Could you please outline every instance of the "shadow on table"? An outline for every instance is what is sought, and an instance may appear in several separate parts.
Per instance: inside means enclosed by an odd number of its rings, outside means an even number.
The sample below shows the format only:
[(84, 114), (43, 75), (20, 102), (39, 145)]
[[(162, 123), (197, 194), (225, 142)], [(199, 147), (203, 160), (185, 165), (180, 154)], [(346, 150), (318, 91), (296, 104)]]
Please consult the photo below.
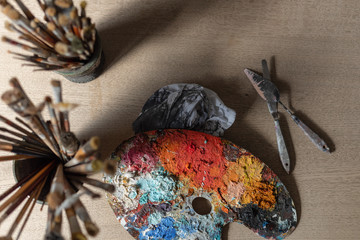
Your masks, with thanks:
[(104, 71), (108, 70), (119, 60), (142, 42), (146, 38), (159, 32), (170, 25), (177, 17), (188, 1), (175, 0), (170, 2), (168, 1), (157, 0), (150, 3), (143, 3), (140, 1), (134, 3), (131, 9), (122, 9), (122, 11), (132, 11), (134, 14), (127, 18), (122, 17), (122, 12), (111, 22), (105, 24), (100, 28), (98, 29), (105, 57), (105, 62)]

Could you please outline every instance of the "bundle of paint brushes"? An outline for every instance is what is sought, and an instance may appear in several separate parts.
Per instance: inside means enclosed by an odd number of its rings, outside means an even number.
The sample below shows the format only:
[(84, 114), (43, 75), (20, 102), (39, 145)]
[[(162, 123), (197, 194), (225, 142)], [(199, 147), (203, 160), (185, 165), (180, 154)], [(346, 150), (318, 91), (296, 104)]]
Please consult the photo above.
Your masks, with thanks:
[[(17, 79), (13, 77), (10, 81), (12, 89), (2, 94), (2, 100), (22, 118), (16, 118), (18, 124), (0, 115), (0, 121), (4, 123), (9, 127), (1, 127), (0, 131), (8, 135), (0, 134), (0, 150), (13, 153), (16, 155), (0, 156), (0, 161), (14, 160), (15, 166), (21, 167), (23, 163), (32, 163), (26, 166), (32, 166), (34, 170), (20, 169), (20, 172), (29, 171), (17, 183), (0, 196), (0, 224), (18, 207), (23, 206), (6, 236), (0, 239), (12, 239), (15, 229), (22, 224), (17, 236), (18, 239), (34, 207), (36, 201), (41, 200), (48, 203), (48, 218), (45, 239), (63, 239), (60, 231), (62, 223), (62, 213), (65, 212), (70, 226), (72, 239), (87, 239), (82, 232), (78, 219), (81, 219), (89, 236), (95, 236), (98, 232), (98, 228), (91, 219), (86, 209), (80, 200), (80, 196), (86, 194), (93, 198), (100, 196), (87, 187), (88, 185), (100, 188), (110, 192), (114, 192), (114, 186), (88, 177), (103, 170), (108, 174), (114, 174), (116, 163), (111, 160), (100, 160), (98, 151), (99, 145), (99, 137), (93, 137), (82, 145), (76, 137), (70, 130), (69, 113), (76, 105), (63, 102), (61, 85), (59, 81), (51, 81), (55, 96), (54, 103), (48, 95), (41, 104), (35, 106), (24, 91)], [(45, 122), (41, 112), (46, 106), (49, 110), (50, 120)], [(44, 199), (38, 199), (45, 190), (48, 183)]]
[(69, 70), (79, 68), (88, 62), (94, 52), (96, 37), (96, 31), (95, 26), (87, 16), (85, 11), (86, 1), (81, 2), (80, 7), (80, 14), (78, 14), (78, 10), (73, 4), (72, 0), (37, 0), (41, 8), (45, 15), (44, 18), (45, 22), (42, 22), (34, 16), (21, 0), (15, 0), (22, 13), (18, 10), (6, 0), (0, 0), (0, 4), (2, 11), (12, 22), (5, 22), (5, 26), (8, 30), (18, 33), (20, 39), (30, 44), (25, 44), (7, 37), (2, 37), (2, 41), (21, 48), (33, 54), (29, 55), (8, 51), (18, 59), (27, 61), (31, 63), (22, 65), (38, 67), (36, 70)]

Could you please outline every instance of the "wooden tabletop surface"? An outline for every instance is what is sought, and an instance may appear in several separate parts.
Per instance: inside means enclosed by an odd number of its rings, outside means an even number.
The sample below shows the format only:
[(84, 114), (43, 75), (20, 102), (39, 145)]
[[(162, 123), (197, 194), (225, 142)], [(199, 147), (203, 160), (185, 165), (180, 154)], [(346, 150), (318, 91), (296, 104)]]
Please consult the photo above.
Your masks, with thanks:
[[(198, 83), (217, 92), (225, 104), (237, 111), (237, 118), (233, 126), (223, 136), (251, 152), (271, 167), (285, 184), (294, 200), (299, 216), (299, 224), (288, 240), (318, 239), (329, 240), (360, 239), (360, 161), (359, 157), (360, 117), (359, 91), (360, 87), (360, 0), (276, 0), (272, 1), (260, 0), (209, 0), (205, 1), (189, 0), (90, 0), (88, 6), (88, 14), (96, 22), (106, 57), (106, 70), (98, 79), (86, 84), (75, 84), (54, 73), (34, 72), (28, 67), (21, 67), (21, 63), (5, 52), (13, 47), (0, 43), (0, 92), (10, 89), (8, 82), (11, 77), (16, 76), (35, 103), (42, 101), (45, 95), (52, 94), (50, 79), (62, 80), (65, 100), (81, 104), (70, 116), (72, 129), (81, 139), (96, 135), (101, 136), (103, 153), (106, 157), (120, 143), (133, 135), (131, 124), (135, 120), (147, 98), (160, 87), (173, 83)], [(281, 100), (326, 141), (333, 151), (330, 155), (319, 151), (285, 113), (281, 111), (281, 123), (290, 154), (292, 171), (288, 176), (282, 168), (278, 154), (273, 120), (268, 111), (266, 104), (257, 94), (243, 72), (244, 67), (261, 71), (261, 59), (266, 59), (270, 62), (273, 80), (281, 92)], [(117, 221), (105, 198), (94, 201), (84, 196), (84, 201), (92, 217), (100, 227), (101, 232), (95, 239), (109, 240), (114, 239), (128, 240), (133, 239)], [(47, 209), (40, 212), (37, 205), (21, 239), (43, 239)], [(232, 223), (224, 229), (223, 239), (261, 239), (241, 224)], [(4, 191), (14, 183), (10, 163), (0, 163), (0, 192)], [(0, 113), (10, 118), (16, 116), (1, 102)], [(7, 221), (0, 227), (0, 236), (6, 233), (11, 221)], [(26, 0), (36, 14), (40, 14), (35, 1)], [(9, 34), (1, 26), (0, 35)], [(6, 16), (0, 15), (0, 24), (4, 22)]]

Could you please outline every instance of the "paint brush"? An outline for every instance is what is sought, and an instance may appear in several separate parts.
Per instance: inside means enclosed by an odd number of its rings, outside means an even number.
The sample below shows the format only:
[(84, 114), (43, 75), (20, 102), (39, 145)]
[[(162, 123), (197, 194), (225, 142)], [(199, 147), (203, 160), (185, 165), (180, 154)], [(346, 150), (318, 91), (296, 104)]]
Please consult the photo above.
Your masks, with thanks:
[[(63, 102), (62, 95), (62, 91), (61, 82), (57, 80), (52, 80), (51, 83), (53, 91), (55, 98), (54, 97), (55, 101), (54, 99), (55, 104), (57, 104)], [(68, 113), (62, 113), (64, 112), (57, 111), (57, 114), (59, 118), (59, 123), (61, 131), (65, 131), (64, 115)], [(68, 116), (67, 119), (68, 121)]]
[(85, 159), (99, 149), (100, 141), (98, 137), (92, 137), (91, 139), (82, 146), (79, 149), (75, 155), (70, 161), (65, 164), (66, 167), (70, 167), (71, 166), (76, 165), (84, 161)]
[(21, 186), (26, 182), (38, 172), (45, 166), (42, 166), (32, 172), (21, 179), (15, 184), (6, 191), (0, 195), (0, 201), (1, 201), (6, 198), (10, 194), (20, 186)]
[(51, 185), (50, 191), (46, 198), (47, 204), (48, 202), (48, 219), (47, 228), (46, 232), (51, 236), (61, 236), (61, 225), (62, 221), (61, 214), (57, 216), (55, 216), (55, 210), (60, 206), (64, 199), (64, 181), (65, 181), (64, 177), (63, 168), (62, 164), (59, 164)]
[(86, 238), (83, 234), (81, 230), (80, 226), (76, 218), (76, 216), (75, 212), (73, 208), (69, 208), (65, 210), (66, 214), (67, 217), (69, 222), (71, 233), (72, 240), (85, 240)]
[(51, 55), (50, 54), (48, 51), (41, 49), (32, 47), (21, 43), (11, 39), (3, 36), (1, 40), (4, 42), (5, 42), (14, 46), (16, 46), (22, 49), (30, 52), (36, 55), (47, 57)]
[(33, 131), (30, 126), (21, 119), (19, 117), (15, 117), (16, 122), (17, 121), (27, 128), (33, 133)]
[[(2, 12), (10, 19), (12, 23), (6, 23), (6, 29), (15, 32), (20, 35), (21, 39), (32, 43), (34, 47), (22, 43), (3, 36), (3, 41), (17, 47), (19, 47), (34, 54), (34, 56), (41, 56), (45, 58), (51, 56), (54, 62), (62, 62), (56, 60), (65, 59), (66, 64), (37, 64), (36, 66), (43, 70), (69, 70), (76, 69), (89, 62), (94, 52), (94, 45), (96, 38), (96, 29), (92, 27), (91, 20), (85, 13), (86, 2), (81, 2), (80, 7), (80, 14), (71, 0), (64, 0), (46, 1), (44, 2), (37, 0), (44, 14), (44, 22), (35, 17), (23, 1), (19, 0), (15, 0), (21, 12), (20, 12), (6, 1), (1, 1)], [(31, 58), (24, 58), (23, 61), (30, 61)], [(81, 19), (86, 19), (86, 24), (84, 25)], [(66, 59), (72, 60), (67, 63)], [(90, 34), (93, 37), (89, 38)]]
[(59, 164), (51, 185), (50, 191), (46, 198), (48, 204), (50, 208), (54, 210), (58, 207), (59, 207), (64, 198), (64, 179), (63, 166), (60, 164)]
[(77, 193), (73, 194), (73, 192), (67, 180), (65, 180), (64, 183), (64, 190), (66, 198), (62, 205), (57, 208), (55, 212), (55, 216), (59, 215), (60, 211), (61, 212), (64, 208), (69, 222), (72, 238), (73, 239), (86, 239), (82, 232), (79, 224), (77, 220), (75, 211), (73, 206), (76, 201), (78, 201), (79, 198), (82, 194)]
[(44, 154), (51, 154), (51, 150), (48, 149), (40, 146), (29, 143), (19, 140), (16, 139), (11, 137), (0, 134), (0, 139), (4, 140), (8, 142), (26, 150), (26, 149), (30, 151), (36, 152)]
[(85, 9), (87, 5), (86, 1), (82, 1), (80, 4), (81, 10), (81, 18), (86, 18), (86, 13)]
[(27, 19), (14, 8), (9, 4), (7, 4), (2, 10), (3, 13), (16, 25), (23, 29), (43, 43), (50, 47), (53, 47), (55, 43), (54, 39), (52, 39), (47, 36), (41, 32), (37, 32), (32, 28), (29, 20)]
[(117, 162), (117, 161), (110, 159), (108, 159), (104, 161), (104, 172), (109, 175), (114, 175), (116, 172), (118, 163)]
[[(86, 229), (89, 235), (92, 236), (96, 236), (99, 231), (98, 227), (96, 225), (91, 219), (85, 207), (82, 203), (78, 197), (74, 197), (72, 196), (77, 196), (71, 188), (68, 182), (65, 182), (65, 191), (68, 198), (68, 199), (72, 199), (72, 206), (75, 211), (76, 215), (80, 218), (79, 219), (83, 221)], [(81, 193), (84, 194), (84, 193), (85, 192)]]
[(81, 37), (80, 33), (81, 29), (81, 22), (80, 22), (77, 10), (74, 6), (71, 10), (69, 15), (72, 22), (72, 29), (75, 35), (80, 38)]
[(30, 216), (35, 205), (37, 200), (38, 200), (40, 194), (46, 182), (46, 180), (44, 180), (43, 183), (42, 187), (40, 187), (40, 188), (37, 192), (34, 198), (34, 200), (26, 217), (25, 218), (21, 227), (16, 238), (17, 240), (19, 239), (24, 228)]
[(64, 150), (65, 155), (66, 155), (68, 160), (72, 158), (78, 150), (79, 148), (80, 142), (72, 132), (62, 132), (61, 135), (61, 144)]
[[(76, 201), (84, 194), (85, 194), (83, 191), (82, 193), (78, 193), (70, 194), (66, 195), (66, 197), (64, 201), (62, 202), (60, 206), (56, 208), (54, 215), (54, 216), (58, 216), (62, 211), (67, 209), (72, 208)], [(66, 190), (65, 191), (66, 193)]]
[(9, 134), (19, 138), (26, 142), (31, 143), (38, 146), (42, 146), (44, 145), (39, 142), (34, 140), (28, 136), (22, 134), (8, 129), (6, 128), (0, 127), (0, 131), (4, 132), (9, 133)]
[(0, 142), (0, 149), (1, 151), (5, 151), (14, 153), (24, 155), (26, 155), (38, 157), (42, 157), (47, 155), (46, 153), (38, 152), (33, 150), (27, 149), (23, 147), (5, 142)]
[(35, 199), (34, 203), (35, 202), (39, 195), (41, 191), (45, 184), (47, 178), (45, 178), (42, 182), (41, 184), (36, 187), (35, 191), (33, 191), (23, 207), (8, 232), (7, 237), (11, 238), (11, 236), (19, 224), (21, 220), (25, 214), (33, 199)]
[(97, 180), (89, 178), (83, 176), (75, 175), (70, 175), (70, 173), (67, 177), (72, 180), (72, 179), (75, 180), (91, 185), (95, 187), (100, 188), (106, 191), (110, 192), (110, 193), (115, 191), (115, 187), (113, 185), (101, 182)]
[(59, 125), (59, 121), (58, 120), (54, 109), (52, 105), (52, 101), (51, 97), (47, 96), (46, 98), (45, 96), (45, 101), (48, 108), (49, 113), (50, 115), (51, 125), (54, 131), (54, 135), (57, 142), (58, 143), (60, 143), (60, 138), (61, 133)]
[(36, 141), (41, 141), (41, 139), (36, 135), (26, 130), (13, 122), (1, 115), (0, 116), (0, 121), (5, 123), (6, 124), (23, 133), (30, 138)]
[(23, 199), (22, 198), (22, 197), (26, 198), (28, 192), (35, 187), (34, 185), (46, 176), (54, 166), (54, 162), (51, 162), (43, 168), (32, 177), (16, 192), (8, 199), (4, 203), (0, 205), (0, 212), (10, 205), (11, 204), (12, 204), (11, 208), (8, 208), (6, 213), (0, 218), (0, 222), (6, 218)]
[(81, 182), (74, 180), (70, 182), (78, 189), (81, 190), (86, 194), (92, 198), (95, 199), (95, 198), (99, 198), (101, 197), (100, 194), (94, 192), (88, 188), (84, 186)]
[(20, 8), (23, 12), (26, 15), (27, 19), (31, 20), (35, 18), (33, 14), (30, 11), (23, 3), (21, 0), (15, 0), (15, 1)]
[(59, 112), (62, 113), (63, 117), (63, 126), (62, 130), (66, 132), (70, 132), (70, 125), (69, 116), (69, 112), (78, 106), (77, 104), (73, 104), (69, 103), (60, 102), (53, 105), (54, 109)]
[(21, 116), (27, 120), (30, 126), (34, 131), (41, 139), (56, 155), (60, 156), (56, 142), (53, 138), (41, 116), (38, 111), (39, 108), (35, 107), (34, 105), (23, 90), (16, 78), (10, 80), (11, 86), (15, 89), (7, 91), (2, 95), (2, 100), (17, 113)]
[(99, 229), (93, 221), (92, 221), (90, 216), (84, 205), (82, 204), (80, 200), (79, 200), (74, 203), (74, 209), (79, 219), (83, 221), (87, 232), (90, 236), (95, 236), (98, 234), (99, 230)]
[(20, 155), (18, 154), (16, 155), (4, 156), (0, 156), (0, 162), (7, 161), (23, 160), (33, 158), (35, 158), (35, 156), (24, 155)]
[[(86, 239), (80, 228), (77, 217), (84, 223), (88, 235), (95, 236), (99, 231), (85, 207), (80, 200), (81, 196), (85, 194), (97, 199), (100, 195), (82, 185), (87, 184), (113, 192), (114, 186), (87, 177), (91, 174), (106, 169), (114, 169), (113, 165), (101, 160), (97, 151), (100, 142), (98, 137), (93, 137), (82, 146), (74, 133), (70, 132), (68, 112), (78, 105), (63, 102), (60, 81), (52, 81), (55, 98), (54, 104), (51, 97), (45, 97), (45, 101), (35, 106), (16, 78), (10, 80), (11, 89), (2, 94), (2, 100), (14, 111), (20, 116), (17, 120), (19, 125), (0, 115), (0, 121), (12, 127), (14, 131), (0, 126), (0, 131), (7, 135), (0, 134), (0, 151), (16, 153), (13, 155), (0, 156), (0, 162), (10, 160), (15, 161), (15, 176), (20, 180), (0, 196), (0, 223), (6, 220), (16, 209), (21, 208), (14, 222), (10, 227), (7, 235), (0, 239), (11, 239), (21, 221), (25, 218), (18, 233), (18, 239), (34, 207), (35, 201), (40, 200), (48, 205), (48, 217), (45, 235), (45, 239), (63, 239), (61, 232), (62, 218), (62, 212), (65, 211), (70, 224), (70, 228), (73, 239)], [(46, 105), (50, 120), (45, 120), (41, 113)], [(27, 161), (33, 161), (34, 165), (28, 163)], [(66, 161), (70, 165), (65, 167)], [(45, 181), (48, 186), (44, 187)]]
[(80, 174), (84, 174), (87, 175), (96, 173), (104, 169), (104, 163), (100, 160), (96, 159), (90, 162), (81, 163), (73, 166), (71, 166), (65, 169), (66, 172), (76, 173)]
[(62, 97), (62, 93), (61, 82), (57, 80), (52, 80), (51, 83), (53, 91), (55, 98), (55, 103), (59, 103), (63, 101)]
[(60, 157), (59, 151), (53, 144), (48, 133), (47, 128), (44, 128), (44, 126), (39, 119), (35, 116), (34, 116), (30, 118), (30, 124), (36, 133), (46, 145), (48, 147), (52, 150), (53, 153), (59, 157)]

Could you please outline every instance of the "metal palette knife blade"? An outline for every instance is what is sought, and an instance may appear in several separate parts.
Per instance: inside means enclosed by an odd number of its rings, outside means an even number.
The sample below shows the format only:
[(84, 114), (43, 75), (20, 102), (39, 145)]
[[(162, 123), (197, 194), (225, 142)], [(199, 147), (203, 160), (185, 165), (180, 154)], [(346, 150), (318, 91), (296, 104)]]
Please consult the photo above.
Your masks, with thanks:
[(278, 102), (280, 97), (279, 91), (277, 87), (270, 81), (263, 78), (263, 77), (256, 73), (248, 69), (243, 70), (247, 76), (258, 93), (263, 99), (269, 102)]

